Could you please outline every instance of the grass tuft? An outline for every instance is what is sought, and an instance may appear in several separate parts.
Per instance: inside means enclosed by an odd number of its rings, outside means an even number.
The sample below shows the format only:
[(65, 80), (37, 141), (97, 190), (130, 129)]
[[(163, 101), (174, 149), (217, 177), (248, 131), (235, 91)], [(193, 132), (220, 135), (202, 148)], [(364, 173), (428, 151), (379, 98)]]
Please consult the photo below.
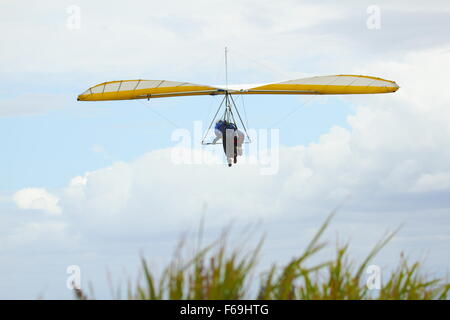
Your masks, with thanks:
[[(190, 259), (183, 259), (181, 254), (186, 244), (185, 240), (180, 241), (172, 261), (165, 267), (159, 276), (155, 275), (145, 258), (141, 259), (142, 276), (134, 285), (128, 282), (127, 299), (158, 300), (164, 299), (179, 300), (191, 299), (198, 300), (258, 299), (307, 300), (314, 299), (335, 300), (381, 299), (388, 300), (449, 299), (450, 284), (447, 280), (428, 277), (423, 273), (419, 262), (410, 263), (401, 255), (397, 269), (389, 275), (378, 290), (369, 290), (366, 284), (365, 273), (370, 262), (395, 235), (398, 230), (384, 236), (372, 249), (360, 265), (354, 266), (349, 258), (348, 245), (337, 246), (335, 258), (311, 266), (309, 260), (324, 248), (326, 244), (320, 240), (336, 212), (332, 212), (325, 221), (300, 255), (291, 259), (287, 264), (279, 267), (274, 264), (267, 271), (262, 273), (255, 284), (252, 282), (263, 242), (263, 238), (249, 253), (238, 247), (231, 250), (228, 244), (228, 232), (224, 232), (217, 240), (206, 246), (198, 246)], [(77, 299), (88, 299), (84, 293), (79, 290), (75, 293)], [(202, 236), (202, 229), (198, 235)]]

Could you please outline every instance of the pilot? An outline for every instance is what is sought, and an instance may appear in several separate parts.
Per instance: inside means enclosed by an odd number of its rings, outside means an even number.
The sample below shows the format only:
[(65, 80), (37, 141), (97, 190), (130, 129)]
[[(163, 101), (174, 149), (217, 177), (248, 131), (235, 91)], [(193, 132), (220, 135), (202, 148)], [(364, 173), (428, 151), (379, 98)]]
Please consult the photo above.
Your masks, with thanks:
[[(242, 131), (238, 130), (236, 125), (225, 120), (220, 120), (216, 122), (214, 131), (216, 136), (212, 143), (216, 143), (218, 140), (222, 139), (223, 148), (228, 162), (228, 166), (231, 166), (233, 161), (236, 163), (238, 159), (235, 157), (242, 155), (242, 145), (245, 137)], [(231, 145), (227, 146), (227, 142), (231, 142)]]

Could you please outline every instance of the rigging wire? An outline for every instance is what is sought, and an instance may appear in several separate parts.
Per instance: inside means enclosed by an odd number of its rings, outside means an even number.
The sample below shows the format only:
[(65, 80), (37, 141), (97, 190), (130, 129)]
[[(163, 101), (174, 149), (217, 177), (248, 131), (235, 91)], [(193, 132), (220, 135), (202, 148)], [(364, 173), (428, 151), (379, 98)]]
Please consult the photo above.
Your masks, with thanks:
[[(202, 145), (205, 145), (204, 140), (205, 142), (206, 137), (207, 137), (210, 130), (219, 112), (220, 111), (223, 104), (225, 100), (225, 97), (221, 102), (218, 109), (217, 110), (207, 130), (203, 137), (202, 141), (201, 142)], [(211, 143), (207, 143), (205, 144), (209, 144)]]
[[(281, 122), (291, 115), (298, 111), (299, 109), (307, 104), (317, 97), (319, 95), (311, 95), (309, 98), (297, 107), (296, 107), (284, 116), (272, 124), (271, 127), (273, 127)], [(338, 79), (333, 79), (328, 83), (324, 86), (327, 86), (331, 84), (337, 80)]]
[[(237, 113), (244, 130), (249, 142), (251, 142), (251, 139), (247, 131), (247, 129), (242, 119), (238, 109), (233, 98), (231, 94), (230, 93), (230, 97), (232, 102), (235, 107), (235, 109)], [(233, 115), (233, 120), (234, 120), (234, 116)], [(232, 113), (230, 114), (234, 115)]]
[[(178, 129), (180, 126), (160, 113), (158, 112), (153, 108), (149, 104), (139, 100), (140, 99), (136, 99), (135, 101), (143, 105), (149, 110), (151, 111), (159, 117), (166, 121), (166, 122), (170, 124), (174, 127)], [(149, 99), (148, 101), (150, 101)]]
[(310, 97), (301, 104), (292, 109), (292, 110), (276, 121), (269, 127), (273, 127), (272, 128), (276, 125), (280, 123), (303, 107), (310, 102), (317, 96), (315, 95), (311, 95)]
[(218, 100), (216, 95), (213, 95), (210, 103), (208, 107), (207, 111), (203, 117), (202, 119), (205, 120), (202, 122), (207, 122), (211, 115), (213, 111), (213, 105), (217, 104)]
[(257, 65), (259, 65), (263, 67), (268, 71), (273, 74), (275, 74), (282, 77), (283, 79), (287, 79), (292, 78), (294, 74), (292, 73), (288, 73), (273, 67), (268, 64), (264, 61), (255, 58), (250, 57), (244, 53), (234, 48), (233, 47), (233, 52), (249, 61)]
[(225, 48), (225, 69), (226, 85), (226, 89), (228, 92), (228, 59), (227, 55), (228, 53), (228, 49), (226, 46)]
[(249, 144), (251, 143), (251, 139), (248, 133), (247, 128), (241, 116), (234, 99), (231, 94), (226, 92), (207, 130), (202, 139), (201, 144), (204, 145), (210, 145), (215, 143), (205, 143), (205, 139), (207, 138), (210, 131), (223, 105), (224, 106), (224, 110), (223, 114), (221, 118), (228, 122), (232, 123), (237, 124), (236, 118), (234, 117), (233, 106), (235, 111), (238, 116), (239, 121), (243, 128)]
[(240, 96), (241, 100), (244, 113), (244, 117), (246, 122), (246, 126), (249, 127), (248, 123), (248, 119), (246, 111), (245, 104), (244, 95), (241, 94)]

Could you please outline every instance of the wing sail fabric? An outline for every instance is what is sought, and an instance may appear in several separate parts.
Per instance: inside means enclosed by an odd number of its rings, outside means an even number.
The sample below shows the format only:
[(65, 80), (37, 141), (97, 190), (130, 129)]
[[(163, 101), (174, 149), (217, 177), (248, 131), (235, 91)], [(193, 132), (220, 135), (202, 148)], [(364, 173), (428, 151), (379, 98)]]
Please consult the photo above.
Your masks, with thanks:
[(299, 79), (276, 83), (267, 84), (249, 88), (242, 89), (234, 88), (231, 90), (221, 86), (219, 87), (182, 82), (162, 80), (126, 80), (106, 82), (97, 85), (90, 88), (78, 96), (78, 100), (85, 101), (126, 100), (166, 97), (201, 95), (212, 95), (223, 94), (227, 91), (233, 94), (367, 94), (396, 92), (399, 87), (394, 81), (386, 80), (374, 77), (358, 75), (334, 75), (330, 76), (321, 76)]
[(90, 88), (78, 96), (78, 101), (95, 101), (118, 100), (143, 99), (148, 98), (181, 96), (198, 95), (207, 95), (214, 94), (221, 91), (221, 89), (210, 86), (195, 84), (191, 83), (162, 80), (124, 80), (120, 81), (112, 81), (99, 84)]
[(268, 84), (243, 90), (243, 94), (362, 94), (385, 93), (394, 92), (398, 90), (399, 86), (393, 81), (383, 79), (374, 77), (357, 75), (335, 75), (331, 76), (321, 76), (292, 80), (278, 83)]

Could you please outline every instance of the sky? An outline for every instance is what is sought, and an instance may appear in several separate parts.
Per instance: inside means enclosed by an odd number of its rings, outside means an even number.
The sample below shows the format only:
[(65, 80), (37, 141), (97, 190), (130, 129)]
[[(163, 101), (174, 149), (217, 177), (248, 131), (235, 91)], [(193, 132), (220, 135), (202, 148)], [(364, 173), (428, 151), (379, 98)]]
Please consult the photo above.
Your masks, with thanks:
[[(299, 253), (333, 208), (340, 207), (326, 238), (332, 247), (336, 240), (350, 243), (350, 252), (356, 261), (365, 256), (386, 231), (401, 229), (373, 263), (380, 266), (384, 276), (396, 267), (401, 252), (424, 263), (430, 275), (445, 276), (450, 268), (450, 92), (447, 87), (450, 64), (450, 6), (449, 1), (320, 1), (215, 1), (30, 1), (0, 1), (0, 29), (2, 33), (0, 67), (0, 299), (72, 299), (73, 293), (67, 286), (68, 266), (79, 266), (82, 290), (92, 284), (96, 298), (112, 299), (111, 285), (124, 286), (127, 280), (137, 280), (140, 255), (145, 256), (158, 270), (169, 258), (182, 233), (194, 234), (203, 218), (206, 239), (213, 239), (232, 222), (236, 240), (248, 224), (255, 226), (254, 237), (267, 233), (261, 266), (284, 262)], [(267, 83), (317, 75), (358, 74), (375, 76), (395, 81), (401, 88), (392, 94), (349, 96), (238, 96), (237, 105), (254, 138), (237, 165), (227, 168), (219, 147), (202, 147), (199, 143), (220, 102), (220, 97), (183, 97), (140, 101), (78, 102), (75, 97), (98, 82), (129, 79), (161, 79), (213, 85), (225, 83), (224, 46), (228, 47), (228, 83)]]

